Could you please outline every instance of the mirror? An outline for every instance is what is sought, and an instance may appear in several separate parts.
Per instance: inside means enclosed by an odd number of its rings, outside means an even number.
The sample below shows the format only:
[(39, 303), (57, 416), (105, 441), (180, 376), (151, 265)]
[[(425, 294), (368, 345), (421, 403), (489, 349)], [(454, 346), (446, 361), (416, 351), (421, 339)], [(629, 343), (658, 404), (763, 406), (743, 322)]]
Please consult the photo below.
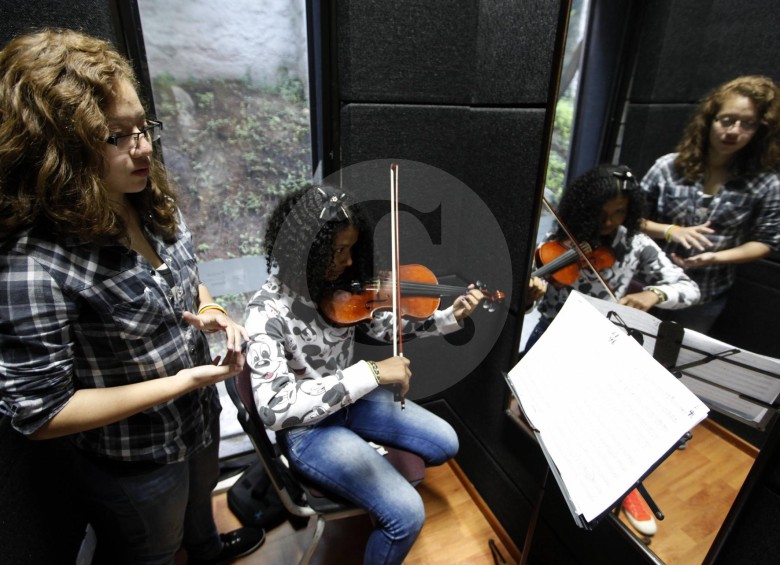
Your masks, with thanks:
[[(658, 156), (673, 151), (688, 118), (696, 106), (696, 101), (714, 86), (741, 74), (767, 74), (777, 81), (778, 75), (771, 62), (757, 61), (754, 41), (735, 50), (728, 48), (734, 36), (714, 32), (745, 16), (734, 7), (722, 5), (716, 13), (708, 12), (702, 35), (687, 36), (706, 10), (702, 2), (685, 11), (673, 2), (660, 2), (650, 8), (601, 0), (574, 0), (572, 4), (567, 45), (563, 62), (545, 195), (555, 205), (567, 181), (599, 162), (627, 163), (641, 177)], [(644, 483), (666, 518), (657, 522), (657, 533), (651, 537), (644, 536), (629, 523), (622, 511), (614, 519), (656, 558), (666, 562), (703, 562), (766, 438), (764, 432), (722, 416), (713, 410), (710, 418), (693, 430), (693, 439), (658, 467)], [(741, 286), (738, 318), (727, 309), (711, 334), (724, 342), (777, 358), (777, 344), (762, 343), (749, 322), (762, 324), (764, 308), (773, 308), (773, 301), (759, 302), (753, 288), (774, 286), (780, 265), (776, 252), (759, 266), (740, 268)], [(520, 347), (521, 352), (539, 316), (532, 312), (525, 316)], [(758, 33), (765, 24), (757, 20), (745, 22), (738, 32), (742, 38)], [(542, 209), (537, 237), (537, 244), (553, 226), (550, 215)], [(522, 422), (518, 407), (512, 402), (507, 412)], [(660, 35), (663, 40), (650, 46), (651, 39)], [(713, 67), (712, 60), (723, 61)]]

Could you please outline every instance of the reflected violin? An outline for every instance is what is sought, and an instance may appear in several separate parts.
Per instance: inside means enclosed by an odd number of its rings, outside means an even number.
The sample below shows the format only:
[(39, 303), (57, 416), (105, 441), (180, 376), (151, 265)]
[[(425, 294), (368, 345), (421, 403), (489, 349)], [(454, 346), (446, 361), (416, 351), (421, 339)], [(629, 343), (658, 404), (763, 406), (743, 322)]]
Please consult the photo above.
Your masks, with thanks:
[[(331, 323), (341, 326), (348, 326), (372, 319), (376, 311), (393, 310), (393, 289), (391, 277), (383, 275), (378, 278), (365, 283), (354, 281), (339, 286), (326, 294), (320, 304), (321, 311)], [(443, 296), (459, 296), (467, 293), (469, 289), (461, 286), (439, 284), (435, 274), (425, 266), (417, 264), (399, 266), (399, 282), (400, 292), (399, 313), (403, 317), (419, 320), (427, 319), (438, 309)], [(479, 281), (474, 284), (485, 296), (482, 306), (491, 311), (495, 309), (495, 304), (503, 302), (505, 295), (500, 291), (490, 291)]]
[[(561, 242), (554, 240), (540, 244), (535, 251), (535, 263), (541, 266), (530, 275), (542, 278), (549, 276), (555, 284), (565, 286), (572, 286), (579, 277), (581, 269), (589, 267), (587, 262), (582, 259), (580, 254), (572, 245), (570, 241)], [(604, 246), (600, 246), (594, 249), (586, 242), (581, 242), (580, 250), (596, 270), (600, 271), (612, 267), (615, 262), (615, 255), (611, 248)]]

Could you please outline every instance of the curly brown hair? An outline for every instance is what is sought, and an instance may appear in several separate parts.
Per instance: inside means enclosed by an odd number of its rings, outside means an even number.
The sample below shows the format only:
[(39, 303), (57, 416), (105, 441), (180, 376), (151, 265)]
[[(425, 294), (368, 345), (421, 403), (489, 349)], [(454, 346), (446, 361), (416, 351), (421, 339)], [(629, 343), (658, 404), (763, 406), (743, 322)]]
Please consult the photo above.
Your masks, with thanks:
[(755, 75), (738, 77), (715, 88), (701, 101), (694, 115), (688, 123), (676, 150), (679, 154), (675, 160), (675, 166), (685, 178), (693, 182), (703, 177), (705, 170), (710, 131), (713, 121), (726, 99), (733, 95), (745, 96), (754, 102), (761, 125), (747, 146), (742, 149), (736, 157), (733, 165), (735, 172), (741, 175), (750, 175), (762, 172), (777, 170), (780, 165), (780, 88), (768, 77)]
[[(138, 87), (131, 64), (106, 41), (71, 30), (51, 28), (13, 38), (0, 53), (0, 227), (0, 241), (5, 240), (27, 227), (40, 222), (47, 222), (57, 234), (94, 242), (123, 240), (125, 230), (124, 222), (111, 208), (103, 179), (105, 169), (104, 148), (109, 132), (106, 110), (112, 98), (115, 84), (123, 79)], [(173, 237), (177, 227), (176, 197), (157, 155), (152, 158), (149, 182), (146, 189), (132, 198), (140, 213), (151, 220), (152, 228), (167, 240)]]

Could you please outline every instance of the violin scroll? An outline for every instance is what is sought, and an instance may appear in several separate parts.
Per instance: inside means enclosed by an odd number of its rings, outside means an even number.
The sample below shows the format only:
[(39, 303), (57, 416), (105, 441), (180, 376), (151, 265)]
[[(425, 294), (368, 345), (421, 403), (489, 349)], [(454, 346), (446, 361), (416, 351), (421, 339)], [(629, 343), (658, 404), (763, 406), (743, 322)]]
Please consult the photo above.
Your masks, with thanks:
[[(533, 272), (531, 276), (537, 276), (543, 278), (549, 276), (554, 284), (561, 286), (572, 286), (579, 277), (581, 269), (592, 265), (596, 272), (612, 267), (615, 262), (615, 255), (611, 248), (604, 246), (600, 246), (594, 249), (586, 242), (581, 242), (578, 251), (570, 241), (561, 242), (553, 240), (541, 244), (535, 252), (535, 262), (541, 266)], [(580, 257), (584, 255), (587, 259), (587, 262)]]
[(496, 304), (499, 304), (503, 302), (506, 294), (499, 290), (493, 291), (488, 290), (487, 284), (477, 280), (474, 284), (476, 288), (480, 290), (484, 297), (481, 306), (489, 312), (494, 312), (496, 309)]

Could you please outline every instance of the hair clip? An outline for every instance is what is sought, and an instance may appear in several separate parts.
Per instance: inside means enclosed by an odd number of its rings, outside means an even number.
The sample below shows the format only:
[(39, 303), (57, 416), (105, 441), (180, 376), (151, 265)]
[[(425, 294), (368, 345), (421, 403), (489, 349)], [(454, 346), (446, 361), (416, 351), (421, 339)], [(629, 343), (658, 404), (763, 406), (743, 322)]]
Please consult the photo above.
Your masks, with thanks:
[[(633, 174), (630, 170), (620, 170), (618, 171), (612, 171), (612, 175), (616, 177), (619, 181), (618, 188), (621, 191), (626, 191), (633, 190), (636, 186), (636, 180)], [(631, 182), (631, 187), (628, 186), (627, 182)]]
[(328, 221), (337, 221), (349, 219), (349, 214), (342, 201), (345, 196), (345, 193), (329, 196), (327, 194), (323, 189), (318, 187), (317, 190), (325, 199), (325, 203), (318, 218)]

